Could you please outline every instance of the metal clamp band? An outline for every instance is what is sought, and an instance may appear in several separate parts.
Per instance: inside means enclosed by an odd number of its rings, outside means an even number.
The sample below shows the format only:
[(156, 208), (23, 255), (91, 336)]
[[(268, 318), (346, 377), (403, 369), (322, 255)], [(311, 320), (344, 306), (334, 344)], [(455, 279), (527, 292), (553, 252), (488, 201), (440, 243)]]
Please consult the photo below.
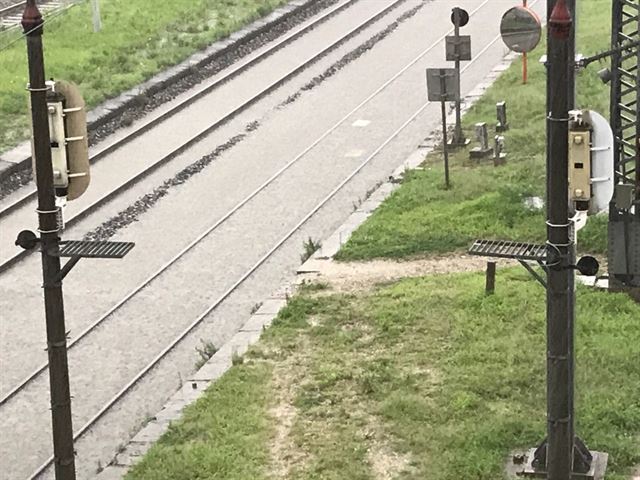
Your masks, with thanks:
[(67, 342), (66, 338), (65, 340), (58, 342), (47, 342), (48, 345), (51, 349), (51, 347), (56, 348), (60, 348), (66, 346)]
[(563, 123), (565, 122), (567, 123), (571, 120), (568, 118), (555, 118), (550, 115), (546, 116), (547, 120), (554, 122), (559, 122)]
[(47, 86), (46, 86), (43, 88), (32, 88), (29, 86), (28, 86), (24, 89), (31, 92), (45, 92), (51, 90), (51, 87)]
[(568, 360), (568, 356), (564, 355), (557, 355), (547, 354), (547, 358), (553, 360), (563, 361), (567, 361)]
[(59, 210), (58, 209), (52, 210), (45, 210), (35, 209), (36, 213), (41, 214), (57, 214)]
[(548, 241), (545, 243), (549, 246), (556, 248), (556, 249), (560, 254), (559, 247), (567, 247), (567, 248), (575, 245), (575, 242), (571, 241), (568, 243), (552, 243)]
[[(557, 266), (560, 265), (562, 260), (563, 256), (562, 252), (560, 250), (558, 245), (550, 243), (551, 242), (547, 241), (546, 244), (548, 248), (552, 248), (554, 250), (555, 254), (554, 262), (550, 263), (549, 261), (545, 262), (546, 266), (551, 267)], [(548, 252), (547, 256), (547, 260), (549, 260), (551, 256)], [(565, 257), (568, 255), (564, 255)]]
[(568, 228), (572, 226), (575, 222), (571, 221), (569, 223), (565, 224), (554, 224), (549, 221), (546, 221), (546, 225), (552, 228)]
[(60, 228), (59, 228), (52, 230), (42, 230), (39, 228), (37, 229), (39, 233), (43, 234), (58, 233), (60, 230)]

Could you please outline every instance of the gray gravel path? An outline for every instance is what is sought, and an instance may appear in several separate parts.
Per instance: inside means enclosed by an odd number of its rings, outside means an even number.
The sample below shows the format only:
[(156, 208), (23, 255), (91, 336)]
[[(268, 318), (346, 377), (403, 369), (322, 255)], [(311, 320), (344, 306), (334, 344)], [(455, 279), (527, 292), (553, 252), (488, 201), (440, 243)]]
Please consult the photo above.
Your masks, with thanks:
[[(70, 354), (75, 424), (80, 427), (89, 417), (179, 331), (211, 303), (346, 176), (407, 120), (424, 102), (424, 68), (443, 64), (443, 47), (441, 43), (387, 89), (352, 117), (181, 261), (171, 272), (145, 290), (134, 302), (112, 318), (86, 343)], [(114, 237), (135, 240), (139, 246), (125, 262), (107, 264), (99, 270), (85, 262), (74, 271), (65, 285), (70, 295), (68, 311), (88, 318), (71, 320), (78, 325), (91, 320), (86, 304), (106, 304), (124, 289), (121, 285), (142, 277), (148, 265), (157, 265), (170, 251), (174, 252), (227, 211), (235, 203), (322, 134), (407, 63), (450, 28), (447, 22), (433, 22), (434, 18), (448, 18), (449, 2), (436, 1), (416, 13), (383, 41), (316, 88), (303, 91), (297, 101), (259, 116), (260, 126), (183, 185), (176, 186), (162, 200)], [(194, 349), (202, 337), (219, 345), (239, 328), (253, 306), (296, 270), (303, 240), (308, 237), (323, 238), (347, 217), (353, 203), (393, 170), (438, 123), (439, 106), (431, 105), (378, 155), (215, 312), (114, 411), (108, 414), (77, 446), (81, 478), (91, 478), (99, 462), (114, 454), (115, 446), (143, 421), (145, 415), (156, 411), (192, 369), (196, 358)], [(16, 401), (2, 409), (5, 433), (0, 441), (0, 458), (26, 465), (19, 473), (4, 478), (19, 478), (50, 448), (46, 377), (32, 386)], [(497, 9), (509, 8), (511, 1), (491, 0), (492, 8), (482, 9), (464, 32), (473, 34), (476, 53), (497, 35)], [(14, 280), (12, 306), (21, 322), (28, 321), (34, 335), (42, 330), (36, 299), (27, 300)], [(469, 91), (505, 53), (501, 44), (495, 43), (463, 78), (463, 91)], [(226, 139), (243, 132), (244, 127), (255, 115), (225, 127)], [(206, 142), (179, 158), (176, 163), (206, 155)], [(277, 106), (298, 89), (286, 88), (269, 99)], [(18, 341), (27, 326), (21, 325), (2, 346)], [(225, 141), (218, 135), (213, 135), (209, 152)], [(472, 8), (482, 3), (478, 0), (461, 0), (460, 5)], [(33, 354), (43, 355), (33, 347), (23, 350), (23, 359)], [(97, 225), (103, 215), (97, 215), (82, 223)], [(11, 288), (12, 284), (0, 276), (0, 288)], [(146, 194), (147, 182), (142, 182), (138, 196)], [(30, 271), (37, 273), (37, 261), (30, 260)], [(15, 457), (16, 446), (28, 456)], [(420, 3), (410, 0), (403, 11)], [(37, 311), (25, 311), (27, 302)], [(300, 78), (299, 87), (310, 81)], [(21, 421), (29, 411), (29, 422)]]

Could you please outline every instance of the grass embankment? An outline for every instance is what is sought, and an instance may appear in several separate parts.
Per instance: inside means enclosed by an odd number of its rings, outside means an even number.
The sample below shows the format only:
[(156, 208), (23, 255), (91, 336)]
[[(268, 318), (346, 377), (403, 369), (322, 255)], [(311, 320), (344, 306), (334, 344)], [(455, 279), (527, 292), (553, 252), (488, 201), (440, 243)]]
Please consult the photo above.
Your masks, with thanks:
[[(44, 38), (47, 77), (71, 80), (79, 85), (89, 106), (94, 106), (149, 78), (156, 73), (179, 62), (214, 41), (225, 37), (253, 20), (270, 12), (278, 6), (285, 4), (287, 0), (174, 0), (163, 2), (152, 0), (100, 0), (102, 31), (93, 33), (91, 6), (86, 1), (46, 23)], [(16, 32), (0, 32), (0, 146), (0, 152), (28, 138), (29, 132), (25, 87), (27, 80), (26, 48), (23, 40), (6, 49), (2, 48), (18, 36)]]
[[(228, 480), (293, 479), (377, 480), (382, 478), (445, 480), (496, 480), (503, 477), (504, 464), (512, 449), (534, 446), (545, 434), (545, 361), (544, 290), (523, 271), (512, 269), (503, 272), (500, 282), (509, 285), (509, 293), (484, 297), (482, 274), (457, 274), (405, 280), (365, 292), (343, 294), (319, 286), (305, 289), (291, 301), (257, 345), (192, 407), (129, 475), (128, 480), (224, 479)], [(640, 307), (625, 296), (581, 289), (578, 296), (577, 355), (577, 430), (591, 448), (610, 453), (608, 480), (629, 479), (633, 465), (640, 463), (640, 383), (632, 380), (640, 377)]]
[[(400, 188), (356, 231), (336, 257), (340, 260), (359, 260), (380, 257), (398, 258), (407, 256), (449, 252), (468, 247), (475, 238), (489, 238), (528, 241), (542, 241), (545, 237), (545, 211), (532, 211), (523, 204), (523, 198), (530, 196), (545, 197), (545, 117), (546, 73), (538, 60), (545, 51), (546, 46), (540, 45), (529, 57), (529, 84), (522, 85), (522, 61), (516, 61), (497, 81), (465, 116), (463, 122), (467, 138), (476, 139), (473, 127), (477, 122), (487, 122), (491, 139), (495, 124), (495, 104), (505, 99), (507, 103), (510, 130), (504, 133), (508, 160), (507, 165), (496, 168), (490, 163), (479, 166), (470, 165), (468, 150), (459, 151), (452, 155), (452, 190), (445, 190), (441, 153), (435, 153), (427, 158), (424, 169), (409, 172)], [(605, 50), (610, 42), (610, 28), (608, 17), (612, 3), (605, 0), (579, 1), (578, 50), (586, 55)], [(595, 110), (608, 117), (609, 89), (597, 78), (597, 64), (580, 73), (577, 86), (579, 107)], [(592, 218), (579, 237), (579, 248), (583, 251), (598, 254), (606, 253), (606, 216)]]

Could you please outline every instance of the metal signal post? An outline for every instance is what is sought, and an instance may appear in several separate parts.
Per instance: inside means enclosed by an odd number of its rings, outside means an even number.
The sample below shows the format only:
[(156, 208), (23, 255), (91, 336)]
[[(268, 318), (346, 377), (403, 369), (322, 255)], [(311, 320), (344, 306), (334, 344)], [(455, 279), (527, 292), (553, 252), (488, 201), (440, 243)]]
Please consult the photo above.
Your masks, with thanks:
[[(460, 28), (468, 23), (469, 19), (468, 13), (459, 7), (455, 7), (452, 11), (452, 21), (454, 25), (454, 40), (455, 44), (454, 55), (454, 66), (457, 76), (456, 80), (457, 84), (457, 90), (461, 91), (461, 67), (461, 60), (463, 59), (460, 51), (461, 43)], [(451, 147), (465, 147), (469, 142), (465, 137), (461, 124), (461, 97), (455, 101), (455, 127), (451, 143)]]
[[(550, 13), (548, 25), (547, 84), (547, 334), (547, 438), (534, 452), (529, 469), (525, 469), (524, 475), (535, 477), (545, 473), (547, 480), (570, 480), (577, 478), (600, 480), (604, 477), (608, 457), (606, 453), (592, 452), (575, 433), (574, 382), (575, 267), (576, 259), (574, 226), (570, 215), (573, 209), (567, 194), (569, 190), (569, 150), (570, 110), (574, 110), (575, 80), (575, 4), (574, 0), (547, 0), (547, 8)], [(577, 265), (579, 271), (582, 260)]]
[(443, 146), (445, 177), (445, 188), (450, 189), (449, 162), (447, 136), (446, 111), (446, 101), (458, 101), (460, 98), (459, 86), (457, 82), (459, 77), (455, 69), (439, 68), (430, 68), (426, 70), (427, 76), (428, 101), (439, 101), (441, 104), (441, 108), (443, 128)]
[(67, 343), (60, 269), (58, 225), (52, 165), (47, 99), (42, 42), (43, 26), (44, 22), (34, 0), (28, 0), (23, 16), (22, 24), (26, 37), (28, 53), (29, 75), (29, 85), (33, 131), (33, 154), (35, 158), (40, 240), (42, 256), (43, 277), (50, 383), (52, 425), (56, 480), (75, 480), (76, 476), (67, 353)]
[(547, 283), (547, 429), (546, 462), (548, 480), (571, 480), (573, 466), (574, 422), (573, 388), (573, 307), (574, 301), (572, 260), (573, 242), (571, 238), (571, 222), (569, 218), (568, 183), (568, 136), (570, 103), (569, 98), (570, 86), (574, 80), (574, 61), (570, 41), (573, 19), (564, 0), (548, 0), (549, 24), (548, 49), (547, 150), (547, 244), (558, 257), (549, 265)]

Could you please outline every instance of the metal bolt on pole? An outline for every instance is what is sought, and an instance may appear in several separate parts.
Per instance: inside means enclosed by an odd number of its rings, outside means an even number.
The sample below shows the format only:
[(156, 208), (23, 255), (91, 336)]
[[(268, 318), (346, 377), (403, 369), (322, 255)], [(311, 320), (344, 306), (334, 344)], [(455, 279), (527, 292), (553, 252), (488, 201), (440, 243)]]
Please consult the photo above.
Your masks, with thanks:
[(43, 279), (49, 367), (53, 441), (56, 480), (76, 480), (75, 465), (66, 336), (62, 289), (60, 277), (60, 259), (56, 255), (59, 249), (58, 225), (51, 157), (43, 50), (42, 46), (43, 20), (34, 0), (27, 0), (22, 20), (22, 25), (26, 35), (29, 71), (29, 85), (33, 131), (38, 203), (39, 229), (42, 254)]

